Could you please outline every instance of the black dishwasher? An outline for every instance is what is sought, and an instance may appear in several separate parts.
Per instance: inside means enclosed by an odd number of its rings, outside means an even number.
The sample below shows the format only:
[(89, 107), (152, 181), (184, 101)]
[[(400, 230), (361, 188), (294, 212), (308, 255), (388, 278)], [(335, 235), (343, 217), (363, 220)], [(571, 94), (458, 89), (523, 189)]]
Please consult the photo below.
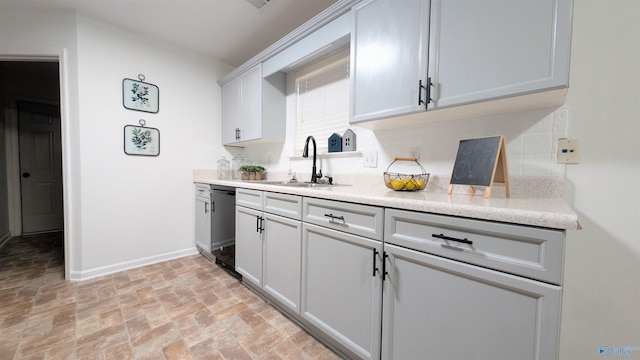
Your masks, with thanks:
[(231, 187), (216, 185), (211, 185), (211, 245), (210, 249), (213, 256), (213, 261), (234, 276), (239, 278), (242, 276), (235, 271), (235, 188)]

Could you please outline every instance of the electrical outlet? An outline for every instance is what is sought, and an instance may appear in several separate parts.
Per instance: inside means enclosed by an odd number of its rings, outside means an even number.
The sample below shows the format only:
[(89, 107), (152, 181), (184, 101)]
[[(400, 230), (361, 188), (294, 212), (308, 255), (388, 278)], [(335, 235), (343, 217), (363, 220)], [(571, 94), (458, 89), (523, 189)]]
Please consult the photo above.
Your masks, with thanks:
[(376, 168), (377, 168), (377, 151), (364, 151), (363, 154), (363, 167)]
[(417, 158), (419, 161), (420, 159), (420, 148), (418, 147), (412, 147), (409, 149), (410, 155), (410, 157)]
[(573, 138), (560, 138), (558, 140), (557, 159), (557, 163), (562, 164), (577, 164), (581, 162), (581, 157), (580, 140)]

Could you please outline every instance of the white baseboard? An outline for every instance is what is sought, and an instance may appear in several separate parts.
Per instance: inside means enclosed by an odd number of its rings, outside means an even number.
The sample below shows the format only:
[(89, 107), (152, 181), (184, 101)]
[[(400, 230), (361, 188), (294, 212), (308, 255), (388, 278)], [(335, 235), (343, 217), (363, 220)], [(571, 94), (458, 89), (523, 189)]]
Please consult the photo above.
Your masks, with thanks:
[(0, 237), (0, 248), (2, 248), (8, 241), (11, 237), (12, 237), (10, 232), (8, 232), (1, 236)]
[(130, 269), (137, 268), (187, 256), (198, 254), (199, 252), (195, 246), (194, 247), (173, 252), (128, 261), (82, 271), (70, 271), (69, 280), (74, 281), (82, 281), (102, 276), (111, 274)]

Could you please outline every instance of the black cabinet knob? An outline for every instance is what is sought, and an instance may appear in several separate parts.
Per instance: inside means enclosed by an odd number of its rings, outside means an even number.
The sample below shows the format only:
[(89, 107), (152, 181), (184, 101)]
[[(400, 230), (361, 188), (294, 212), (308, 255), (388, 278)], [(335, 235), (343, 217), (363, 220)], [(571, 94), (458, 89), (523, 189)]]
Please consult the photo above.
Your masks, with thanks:
[(27, 172), (26, 172), (21, 175), (23, 176), (21, 177), (26, 178), (30, 177), (31, 174)]

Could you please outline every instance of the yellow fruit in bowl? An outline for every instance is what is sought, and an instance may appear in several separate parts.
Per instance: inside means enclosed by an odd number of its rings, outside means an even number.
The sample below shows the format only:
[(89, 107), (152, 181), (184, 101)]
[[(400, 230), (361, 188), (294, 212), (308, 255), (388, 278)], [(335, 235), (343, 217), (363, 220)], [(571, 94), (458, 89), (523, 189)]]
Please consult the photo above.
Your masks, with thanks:
[(410, 190), (411, 191), (417, 189), (417, 185), (415, 181), (416, 180), (411, 179), (406, 183), (405, 188), (406, 190)]
[(392, 188), (395, 190), (402, 190), (405, 186), (406, 182), (405, 179), (393, 179), (391, 183)]
[(424, 180), (422, 179), (416, 179), (414, 180), (416, 184), (416, 189), (421, 190), (425, 188), (426, 186), (426, 184)]
[(392, 188), (392, 180), (393, 179), (390, 178), (386, 179), (385, 184), (386, 187), (391, 188)]

